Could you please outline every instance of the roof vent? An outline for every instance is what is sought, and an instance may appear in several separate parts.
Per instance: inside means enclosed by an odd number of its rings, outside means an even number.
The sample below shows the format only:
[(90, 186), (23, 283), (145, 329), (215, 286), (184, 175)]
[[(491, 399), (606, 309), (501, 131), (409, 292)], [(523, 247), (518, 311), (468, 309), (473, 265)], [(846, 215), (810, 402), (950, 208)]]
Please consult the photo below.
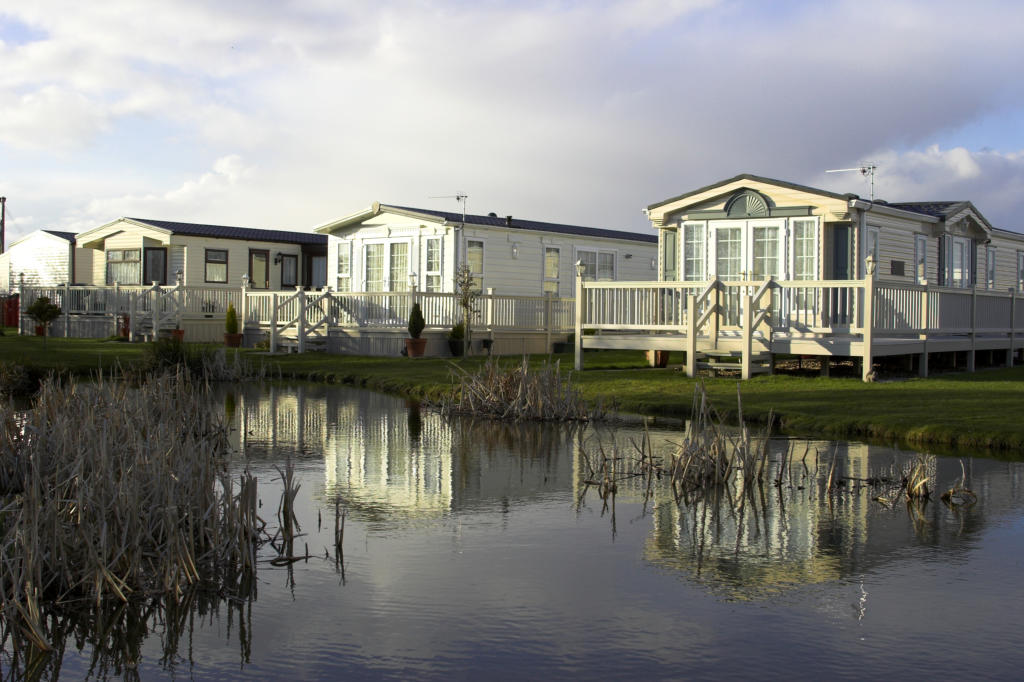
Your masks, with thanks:
[(497, 218), (497, 214), (494, 212), (489, 212), (488, 215), (488, 217), (495, 218)]
[(507, 215), (506, 218), (506, 224), (509, 228), (510, 227), (512, 226), (513, 216), (511, 215)]

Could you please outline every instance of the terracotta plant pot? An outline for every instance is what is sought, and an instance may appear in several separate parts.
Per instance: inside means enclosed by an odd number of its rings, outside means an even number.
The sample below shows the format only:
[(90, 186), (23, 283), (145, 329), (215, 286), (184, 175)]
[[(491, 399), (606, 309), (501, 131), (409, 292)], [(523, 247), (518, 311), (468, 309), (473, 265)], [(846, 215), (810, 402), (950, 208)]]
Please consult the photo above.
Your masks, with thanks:
[(233, 348), (240, 348), (243, 337), (243, 334), (239, 333), (232, 334), (228, 333), (224, 333), (224, 342), (226, 347)]
[(406, 352), (408, 357), (422, 357), (424, 353), (427, 341), (425, 338), (408, 338), (405, 340)]
[(171, 332), (171, 338), (179, 342), (183, 342), (185, 331), (184, 329), (172, 329)]

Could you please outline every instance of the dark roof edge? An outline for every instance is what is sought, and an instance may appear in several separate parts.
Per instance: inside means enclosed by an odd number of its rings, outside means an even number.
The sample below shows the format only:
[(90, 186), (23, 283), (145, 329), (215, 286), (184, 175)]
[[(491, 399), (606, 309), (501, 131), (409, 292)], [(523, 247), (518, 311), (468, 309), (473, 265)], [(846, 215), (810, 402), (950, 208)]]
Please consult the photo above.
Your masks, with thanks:
[(858, 195), (850, 193), (841, 194), (808, 186), (747, 173), (744, 173), (668, 199), (650, 205), (646, 208), (649, 211), (660, 207), (737, 181), (748, 180), (762, 182), (800, 191), (804, 191), (843, 200), (858, 199)]

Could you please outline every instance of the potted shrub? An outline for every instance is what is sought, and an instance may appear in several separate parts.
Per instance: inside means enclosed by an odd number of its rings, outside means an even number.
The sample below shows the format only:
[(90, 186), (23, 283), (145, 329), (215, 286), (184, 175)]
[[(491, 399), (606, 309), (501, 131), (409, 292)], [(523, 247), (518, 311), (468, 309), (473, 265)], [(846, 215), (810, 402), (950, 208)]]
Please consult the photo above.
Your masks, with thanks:
[(408, 326), (409, 338), (405, 340), (406, 350), (407, 357), (419, 357), (423, 356), (427, 340), (420, 337), (426, 324), (419, 303), (414, 303), (410, 312)]
[(61, 313), (60, 307), (51, 303), (49, 297), (41, 296), (32, 303), (24, 312), (37, 323), (36, 331), (37, 335), (42, 335), (44, 339), (44, 348), (46, 345), (46, 338), (48, 329), (52, 321), (56, 319)]
[(224, 341), (226, 347), (235, 348), (240, 347), (243, 336), (239, 331), (239, 324), (237, 314), (232, 302), (229, 302), (226, 312)]
[(448, 344), (452, 356), (458, 357), (464, 355), (465, 345), (465, 325), (462, 321), (452, 327), (448, 334)]

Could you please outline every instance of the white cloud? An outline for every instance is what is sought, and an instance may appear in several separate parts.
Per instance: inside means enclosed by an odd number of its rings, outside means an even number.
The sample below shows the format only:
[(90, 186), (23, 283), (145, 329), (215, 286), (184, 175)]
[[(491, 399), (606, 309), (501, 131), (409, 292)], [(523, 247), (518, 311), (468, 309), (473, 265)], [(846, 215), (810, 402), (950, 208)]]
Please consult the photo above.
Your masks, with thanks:
[(19, 149), (36, 149), (44, 151), (63, 151), (76, 145), (78, 140), (95, 135), (107, 128), (109, 124), (108, 116), (93, 102), (83, 95), (53, 86), (46, 86), (34, 92), (20, 96), (9, 94), (0, 100), (0, 143)]

